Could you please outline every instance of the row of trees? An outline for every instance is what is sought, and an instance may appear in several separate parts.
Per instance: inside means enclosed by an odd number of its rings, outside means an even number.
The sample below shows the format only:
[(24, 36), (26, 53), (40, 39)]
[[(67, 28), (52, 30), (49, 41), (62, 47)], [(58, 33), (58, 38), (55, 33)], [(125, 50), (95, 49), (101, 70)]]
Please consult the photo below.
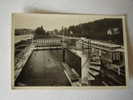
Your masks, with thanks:
[(34, 35), (34, 39), (43, 38), (47, 38), (51, 37), (51, 36), (50, 32), (46, 32), (43, 27), (42, 25), (41, 27), (39, 27), (35, 30)]
[(61, 30), (58, 30), (56, 29), (51, 32), (45, 31), (42, 26), (37, 28), (35, 31), (34, 38), (34, 39), (39, 38), (47, 38), (52, 36), (56, 34), (57, 36), (57, 34), (69, 36), (76, 37), (82, 37), (94, 39), (98, 40), (102, 40), (107, 41), (114, 42), (118, 44), (123, 44), (122, 24), (122, 20), (120, 19), (101, 19), (103, 20), (98, 20), (94, 22), (82, 23), (83, 24), (69, 26), (68, 28), (64, 27), (61, 28)]

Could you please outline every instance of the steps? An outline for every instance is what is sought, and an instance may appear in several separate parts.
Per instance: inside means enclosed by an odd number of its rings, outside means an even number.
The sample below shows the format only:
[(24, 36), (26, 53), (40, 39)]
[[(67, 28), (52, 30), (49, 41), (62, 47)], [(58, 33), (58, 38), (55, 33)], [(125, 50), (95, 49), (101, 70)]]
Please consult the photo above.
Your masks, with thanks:
[(81, 85), (79, 81), (80, 80), (80, 76), (79, 75), (74, 69), (69, 67), (66, 63), (62, 63), (64, 67), (64, 71), (68, 79), (72, 86), (80, 86)]

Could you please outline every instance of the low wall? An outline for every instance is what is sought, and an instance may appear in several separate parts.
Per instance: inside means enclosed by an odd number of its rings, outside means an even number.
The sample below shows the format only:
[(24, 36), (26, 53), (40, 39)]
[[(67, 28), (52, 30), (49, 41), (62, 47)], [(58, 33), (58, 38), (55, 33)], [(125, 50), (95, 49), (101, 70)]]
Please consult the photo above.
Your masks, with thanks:
[(67, 63), (70, 67), (75, 69), (77, 73), (81, 76), (81, 58), (74, 53), (67, 49), (63, 49), (65, 50), (64, 59), (66, 64)]

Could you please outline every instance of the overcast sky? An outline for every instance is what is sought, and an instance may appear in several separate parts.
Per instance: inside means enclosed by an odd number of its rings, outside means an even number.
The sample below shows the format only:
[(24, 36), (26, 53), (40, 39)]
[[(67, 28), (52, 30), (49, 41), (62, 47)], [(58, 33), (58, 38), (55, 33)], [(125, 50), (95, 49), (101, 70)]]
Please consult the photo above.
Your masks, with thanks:
[[(62, 25), (63, 27), (67, 27), (71, 25), (77, 25), (81, 23), (91, 22), (92, 21), (100, 19), (103, 19), (105, 16), (99, 16), (97, 15), (98, 16), (90, 15), (70, 15), (54, 14), (14, 14), (13, 16), (14, 28), (28, 28), (35, 29), (40, 26), (42, 25), (43, 26), (45, 30), (49, 31), (55, 29), (61, 29)], [(110, 17), (108, 16), (106, 16), (106, 17)]]

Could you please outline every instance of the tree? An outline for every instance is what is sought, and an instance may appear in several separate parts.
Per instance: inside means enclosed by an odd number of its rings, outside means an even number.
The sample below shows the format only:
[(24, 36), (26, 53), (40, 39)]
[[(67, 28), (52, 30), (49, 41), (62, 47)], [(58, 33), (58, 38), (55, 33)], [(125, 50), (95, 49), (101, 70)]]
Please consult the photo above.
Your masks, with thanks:
[(43, 38), (46, 36), (46, 33), (44, 29), (43, 30), (43, 26), (39, 27), (35, 30), (34, 39)]

